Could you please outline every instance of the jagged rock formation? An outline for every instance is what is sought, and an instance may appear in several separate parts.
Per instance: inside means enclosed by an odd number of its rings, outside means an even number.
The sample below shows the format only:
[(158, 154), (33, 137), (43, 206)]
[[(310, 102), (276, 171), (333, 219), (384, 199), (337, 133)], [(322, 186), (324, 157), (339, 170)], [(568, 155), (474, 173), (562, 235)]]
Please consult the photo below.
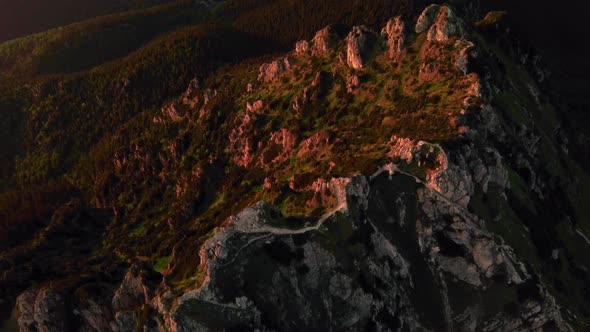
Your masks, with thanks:
[(112, 312), (108, 298), (109, 293), (99, 287), (91, 285), (81, 285), (76, 282), (69, 285), (64, 284), (50, 285), (38, 288), (34, 287), (21, 294), (16, 300), (17, 320), (20, 331), (65, 331), (69, 330), (90, 331), (106, 331), (114, 329)]
[(295, 52), (298, 53), (307, 53), (310, 49), (309, 44), (310, 43), (304, 40), (296, 43)]
[(314, 56), (322, 56), (326, 55), (329, 51), (335, 47), (337, 43), (341, 40), (341, 27), (334, 25), (330, 25), (321, 30), (317, 32), (311, 42), (312, 46), (311, 51)]
[(420, 33), (428, 30), (427, 34), (428, 40), (444, 41), (455, 36), (459, 36), (463, 34), (463, 24), (460, 18), (458, 18), (452, 9), (447, 6), (431, 5), (425, 9), (418, 19), (415, 29), (416, 33)]
[[(553, 261), (562, 260), (561, 248), (544, 249), (545, 233), (534, 228), (551, 201), (558, 202), (560, 210), (549, 218), (574, 218), (573, 193), (562, 193), (556, 169), (576, 169), (569, 164), (540, 164), (567, 155), (567, 141), (560, 140), (565, 149), (548, 137), (558, 131), (558, 122), (538, 123), (530, 113), (535, 106), (552, 115), (553, 109), (543, 103), (537, 82), (524, 73), (518, 78), (507, 54), (494, 55), (484, 40), (465, 40), (469, 27), (449, 6), (431, 5), (420, 16), (412, 34), (401, 17), (391, 18), (380, 35), (363, 26), (353, 27), (346, 38), (341, 27), (329, 26), (319, 31), (311, 41), (298, 41), (293, 52), (258, 68), (258, 76), (240, 83), (240, 96), (233, 100), (241, 108), (221, 125), (211, 117), (219, 107), (217, 90), (206, 90), (195, 79), (179, 100), (165, 104), (154, 125), (194, 121), (202, 131), (210, 124), (227, 132), (226, 160), (210, 155), (206, 165), (191, 169), (191, 175), (175, 185), (178, 200), (187, 195), (191, 186), (210, 189), (214, 182), (205, 179), (225, 176), (217, 168), (225, 162), (242, 173), (243, 180), (229, 184), (230, 189), (259, 180), (252, 196), (257, 202), (208, 228), (196, 221), (188, 228), (197, 235), (177, 243), (160, 274), (145, 262), (131, 264), (110, 286), (84, 297), (87, 280), (57, 285), (51, 283), (29, 287), (16, 298), (16, 319), (22, 331), (68, 329), (194, 331), (223, 330), (366, 330), (533, 331), (541, 329), (572, 330), (574, 316), (555, 289), (560, 284), (540, 273), (544, 264), (531, 249), (546, 250)], [(140, 174), (156, 173), (156, 163), (136, 144), (128, 159), (115, 154), (117, 172), (137, 161)], [(180, 163), (175, 141), (159, 154), (158, 164)], [(558, 231), (589, 242), (581, 229), (569, 222)], [(571, 264), (569, 269), (585, 277), (587, 267)], [(226, 191), (208, 206), (223, 206)], [(164, 222), (175, 231), (175, 220)], [(76, 303), (74, 314), (67, 303)]]
[[(391, 169), (389, 174), (379, 171), (370, 177), (334, 180), (331, 185), (343, 201), (324, 217), (311, 223), (292, 228), (281, 227), (284, 218), (276, 208), (262, 202), (229, 219), (203, 246), (200, 253), (202, 286), (172, 301), (173, 295), (163, 286), (155, 297), (144, 299), (146, 287), (133, 269), (126, 277), (112, 303), (137, 299), (136, 307), (148, 302), (161, 316), (159, 329), (178, 331), (237, 328), (290, 330), (304, 327), (315, 328), (360, 329), (365, 327), (423, 329), (436, 330), (442, 326), (452, 329), (485, 330), (517, 330), (534, 329), (553, 322), (562, 329), (566, 329), (553, 297), (531, 276), (506, 245), (498, 244), (483, 227), (481, 221), (435, 191), (424, 187), (411, 176)], [(497, 291), (525, 293), (523, 302), (509, 314), (483, 306), (468, 307), (463, 311), (450, 306), (450, 300), (473, 288), (492, 298)], [(119, 327), (124, 326), (122, 314), (117, 312)], [(507, 305), (513, 300), (509, 297), (503, 299)]]
[(367, 61), (368, 49), (372, 41), (372, 32), (367, 28), (363, 26), (354, 27), (347, 37), (347, 62), (350, 67), (354, 69), (362, 69)]
[(63, 314), (64, 309), (61, 305), (61, 297), (51, 290), (46, 289), (42, 290), (36, 290), (32, 289), (25, 292), (18, 297), (16, 305), (20, 313), (18, 320), (20, 328), (25, 331), (46, 330), (65, 330)]
[(389, 57), (395, 61), (398, 61), (400, 57), (405, 46), (407, 33), (406, 29), (406, 25), (400, 16), (390, 19), (387, 24), (383, 29), (381, 33), (382, 35), (387, 37), (387, 43), (389, 50)]
[(285, 56), (285, 58), (278, 59), (270, 63), (261, 65), (259, 72), (258, 80), (262, 80), (266, 82), (271, 81), (280, 76), (291, 68), (291, 64), (289, 58)]

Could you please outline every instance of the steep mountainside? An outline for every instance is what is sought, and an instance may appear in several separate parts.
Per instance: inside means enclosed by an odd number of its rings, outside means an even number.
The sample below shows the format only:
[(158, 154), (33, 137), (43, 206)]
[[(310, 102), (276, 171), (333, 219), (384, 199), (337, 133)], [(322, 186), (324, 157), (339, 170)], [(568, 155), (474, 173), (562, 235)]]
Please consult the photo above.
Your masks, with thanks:
[[(543, 60), (514, 34), (507, 12), (478, 13), (477, 1), (456, 1), (446, 5), (427, 5), (419, 1), (376, 1), (374, 6), (355, 1), (284, 1), (280, 0), (171, 5), (63, 28), (53, 43), (47, 33), (0, 46), (6, 53), (0, 90), (1, 129), (0, 236), (0, 314), (6, 330), (44, 331), (340, 330), (521, 331), (537, 330), (584, 331), (590, 325), (590, 259), (585, 253), (590, 245), (590, 175), (582, 152), (588, 149), (571, 111), (563, 111)], [(115, 51), (68, 65), (61, 62), (82, 49), (61, 44), (87, 45), (98, 39), (111, 40), (123, 25), (141, 28), (154, 21), (166, 23), (142, 36), (122, 35)], [(16, 54), (31, 55), (17, 62)]]

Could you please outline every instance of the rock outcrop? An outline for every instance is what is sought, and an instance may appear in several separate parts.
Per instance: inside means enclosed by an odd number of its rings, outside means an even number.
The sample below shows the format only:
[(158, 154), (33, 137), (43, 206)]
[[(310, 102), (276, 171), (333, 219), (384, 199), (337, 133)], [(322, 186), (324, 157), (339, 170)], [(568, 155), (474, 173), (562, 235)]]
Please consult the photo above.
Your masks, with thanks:
[(140, 264), (136, 264), (130, 267), (121, 284), (115, 293), (112, 300), (112, 306), (115, 312), (126, 311), (133, 310), (149, 302), (154, 295), (154, 291), (157, 286), (159, 276), (150, 268)]
[[(112, 314), (109, 304), (105, 302), (105, 294), (94, 285), (86, 285), (77, 287), (54, 285), (46, 285), (46, 286), (30, 288), (21, 294), (16, 301), (17, 321), (20, 331), (43, 331), (54, 332), (71, 330), (88, 331), (104, 331), (111, 330)], [(88, 291), (97, 293), (89, 296)]]
[(37, 323), (35, 319), (35, 304), (38, 293), (38, 290), (35, 289), (31, 289), (24, 292), (17, 298), (15, 307), (18, 309), (19, 315), (17, 319), (18, 324), (21, 331), (33, 331), (37, 330)]
[(466, 41), (457, 41), (460, 45), (460, 51), (458, 55), (456, 65), (463, 74), (466, 75), (470, 72), (469, 68), (470, 62), (473, 58), (477, 57), (477, 51), (475, 50), (475, 46), (472, 42)]
[(241, 117), (238, 125), (232, 131), (229, 137), (231, 149), (234, 151), (234, 162), (245, 167), (249, 165), (255, 159), (254, 151), (255, 147), (254, 143), (254, 139), (250, 134), (253, 129), (255, 121), (257, 117), (255, 113), (251, 111), (252, 107), (251, 105)]
[(431, 5), (424, 10), (417, 21), (415, 29), (416, 33), (421, 33), (428, 30), (427, 35), (428, 40), (435, 41), (446, 41), (453, 37), (464, 35), (464, 29), (462, 20), (447, 6)]
[(304, 54), (308, 52), (309, 52), (310, 48), (309, 42), (304, 40), (303, 41), (299, 41), (296, 43), (295, 52), (298, 54)]
[(66, 329), (67, 325), (66, 319), (67, 309), (64, 305), (65, 300), (64, 295), (51, 288), (43, 288), (38, 291), (34, 304), (34, 319), (36, 323), (36, 329), (43, 331), (62, 331)]
[(368, 56), (371, 50), (372, 43), (374, 43), (374, 39), (373, 32), (364, 26), (355, 26), (346, 38), (347, 46), (347, 62), (348, 66), (354, 69), (362, 69), (365, 65)]
[(433, 4), (427, 7), (421, 14), (417, 20), (415, 28), (415, 33), (421, 33), (427, 31), (432, 25), (435, 21), (440, 12), (441, 6)]
[[(333, 184), (335, 190), (345, 190), (336, 209), (317, 221), (294, 228), (278, 226), (285, 217), (271, 205), (262, 202), (230, 218), (202, 247), (200, 272), (205, 275), (202, 285), (183, 295), (168, 308), (157, 307), (169, 330), (242, 328), (249, 329), (289, 329), (305, 326), (351, 329), (379, 326), (383, 328), (436, 329), (442, 326), (449, 330), (471, 326), (466, 330), (494, 330), (498, 328), (522, 329), (531, 325), (537, 328), (553, 322), (560, 328), (566, 328), (553, 298), (529, 273), (510, 248), (496, 241), (478, 219), (456, 204), (441, 198), (435, 191), (421, 186), (409, 176), (394, 172), (391, 177), (376, 174), (372, 179), (361, 177), (345, 180), (343, 186)], [(455, 292), (464, 292), (473, 287), (490, 296), (499, 289), (528, 288), (532, 294), (524, 296), (515, 316), (506, 316), (505, 311), (476, 306), (470, 311), (456, 311), (461, 305), (454, 304)], [(160, 303), (168, 293), (161, 293), (151, 303)], [(396, 245), (402, 238), (406, 239), (403, 248)], [(418, 199), (417, 205), (412, 198), (412, 192)], [(513, 301), (507, 298), (500, 301)]]
[(396, 62), (399, 61), (405, 46), (407, 36), (406, 25), (402, 18), (398, 16), (389, 20), (386, 25), (382, 30), (381, 35), (387, 38), (388, 53), (390, 58)]
[(329, 53), (338, 43), (342, 39), (340, 33), (340, 29), (336, 26), (332, 25), (324, 28), (318, 31), (315, 35), (311, 42), (311, 49), (312, 55), (321, 57)]
[(349, 76), (346, 83), (347, 83), (347, 91), (348, 93), (352, 93), (361, 85), (360, 78), (356, 75), (353, 74)]
[(264, 144), (259, 162), (263, 166), (284, 161), (291, 156), (292, 153), (298, 142), (298, 138), (296, 134), (286, 128), (282, 128), (281, 130), (271, 134), (269, 141)]
[(284, 58), (278, 59), (270, 63), (266, 63), (260, 66), (258, 80), (261, 81), (269, 82), (273, 80), (282, 75), (291, 68), (291, 61), (288, 56)]
[[(277, 210), (265, 203), (260, 203), (254, 207), (246, 210), (228, 221), (227, 225), (205, 244), (201, 252), (202, 268), (207, 274), (204, 285), (197, 290), (182, 297), (170, 314), (172, 325), (193, 328), (212, 328), (211, 322), (217, 320), (218, 328), (245, 328), (254, 329), (265, 328), (261, 318), (261, 312), (272, 313), (271, 319), (277, 328), (288, 329), (304, 326), (323, 327), (357, 328), (376, 321), (376, 312), (394, 317), (396, 313), (404, 313), (399, 324), (412, 329), (421, 327), (417, 316), (411, 307), (407, 292), (412, 288), (409, 272), (409, 265), (385, 236), (368, 225), (350, 224), (349, 220), (337, 222), (336, 215), (331, 214), (319, 220), (316, 225), (295, 229), (278, 228), (271, 225), (283, 218)], [(321, 235), (320, 229), (330, 230), (335, 227), (365, 228), (369, 231), (365, 239), (376, 248), (374, 256), (362, 262), (363, 272), (371, 290), (360, 284), (353, 271), (338, 272), (337, 266), (342, 264), (329, 246), (322, 245), (323, 241), (341, 241), (329, 234)], [(348, 200), (356, 196), (359, 204), (366, 200), (368, 182), (358, 178), (355, 182), (341, 188), (347, 191), (343, 196)], [(249, 291), (241, 276), (231, 271), (244, 271), (246, 275), (257, 270), (257, 285), (266, 285), (263, 289), (256, 286)], [(236, 286), (236, 299), (228, 302), (219, 290), (231, 284)], [(209, 313), (209, 318), (205, 320), (189, 314), (197, 306), (202, 310)], [(259, 252), (264, 262), (260, 265), (249, 259), (250, 255)], [(345, 203), (339, 205), (336, 213), (346, 207)], [(366, 208), (362, 203), (354, 209)], [(359, 255), (366, 250), (361, 245)], [(294, 292), (298, 297), (286, 296)], [(354, 313), (351, 318), (346, 312)], [(335, 307), (341, 308), (334, 312)]]

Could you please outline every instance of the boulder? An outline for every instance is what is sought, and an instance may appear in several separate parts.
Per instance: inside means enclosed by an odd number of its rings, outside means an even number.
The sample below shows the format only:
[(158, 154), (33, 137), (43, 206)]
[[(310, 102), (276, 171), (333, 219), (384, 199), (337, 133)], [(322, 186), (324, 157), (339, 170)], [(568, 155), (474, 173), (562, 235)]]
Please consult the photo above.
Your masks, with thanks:
[(474, 239), (472, 248), (473, 252), (472, 254), (474, 262), (487, 277), (491, 277), (494, 267), (496, 263), (497, 251), (497, 247), (493, 241), (489, 239), (484, 238), (480, 239)]

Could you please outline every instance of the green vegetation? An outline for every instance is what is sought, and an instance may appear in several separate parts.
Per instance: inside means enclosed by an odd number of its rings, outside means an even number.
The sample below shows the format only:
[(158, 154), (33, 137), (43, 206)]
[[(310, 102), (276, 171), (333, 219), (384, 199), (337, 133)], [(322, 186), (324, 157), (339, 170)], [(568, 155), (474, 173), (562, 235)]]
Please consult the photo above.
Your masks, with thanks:
[[(461, 133), (456, 124), (469, 83), (455, 66), (455, 43), (430, 44), (423, 34), (409, 41), (408, 55), (397, 65), (384, 54), (384, 40), (379, 39), (368, 67), (357, 72), (338, 62), (338, 54), (345, 52), (344, 41), (327, 57), (294, 56), (291, 70), (268, 84), (257, 81), (260, 64), (276, 59), (280, 51), (290, 49), (296, 40), (310, 37), (327, 23), (365, 24), (376, 28), (396, 14), (412, 13), (423, 6), (421, 1), (274, 1), (234, 0), (206, 12), (201, 6), (186, 1), (99, 18), (0, 44), (0, 248), (17, 246), (24, 251), (44, 250), (41, 242), (71, 224), (85, 230), (87, 220), (109, 220), (99, 246), (87, 248), (84, 254), (92, 258), (91, 271), (121, 271), (121, 266), (140, 260), (150, 262), (156, 271), (163, 272), (175, 255), (169, 281), (173, 287), (189, 287), (203, 279), (197, 256), (200, 247), (229, 216), (262, 199), (277, 205), (286, 217), (276, 221), (277, 226), (301, 227), (289, 224), (295, 216), (318, 217), (334, 207), (337, 201), (333, 189), (317, 189), (319, 184), (332, 178), (373, 173), (379, 165), (393, 161), (388, 154), (393, 136), (443, 143), (455, 141)], [(493, 187), (487, 194), (478, 189), (469, 206), (486, 220), (501, 220), (488, 226), (537, 268), (543, 268), (533, 245), (521, 242), (523, 236), (539, 243), (554, 234), (572, 238), (571, 230), (559, 228), (544, 219), (535, 208), (545, 204), (534, 199), (525, 169), (509, 169), (510, 196), (508, 204)], [(558, 116), (552, 107), (540, 107), (528, 91), (532, 81), (506, 57), (500, 56), (506, 76), (524, 78), (513, 82), (515, 89), (504, 89), (493, 102), (512, 136), (534, 116), (539, 122), (542, 146), (548, 146)], [(590, 180), (572, 160), (562, 160), (557, 149), (541, 148), (538, 160), (546, 165), (553, 183), (568, 181), (567, 174), (573, 174), (581, 182), (562, 194), (576, 205), (570, 209), (582, 222), (577, 226), (589, 234), (587, 196)], [(351, 236), (350, 223), (338, 213), (325, 246), (339, 249)], [(426, 167), (434, 166), (435, 152), (429, 160), (416, 160), (402, 169), (426, 180)], [(569, 255), (578, 256), (579, 240), (563, 245)], [(572, 274), (562, 269), (553, 276), (574, 285)], [(347, 82), (355, 74), (363, 84), (349, 92)], [(261, 108), (247, 113), (247, 103), (263, 102)], [(360, 252), (357, 244), (345, 247), (351, 257)], [(422, 64), (433, 64), (433, 71), (424, 74)], [(487, 45), (496, 54), (504, 54), (496, 45)], [(535, 230), (535, 217), (544, 222)]]
[[(22, 186), (34, 183), (42, 183), (61, 174), (102, 137), (144, 110), (158, 105), (171, 95), (179, 94), (191, 78), (203, 75), (216, 66), (209, 59), (213, 58), (217, 61), (231, 61), (237, 49), (244, 50), (243, 56), (248, 56), (248, 47), (255, 47), (247, 38), (231, 31), (209, 26), (197, 26), (178, 31), (154, 41), (140, 50), (115, 63), (110, 63), (81, 74), (50, 77), (37, 80), (35, 89), (40, 92), (36, 101), (26, 106), (27, 125), (24, 129), (24, 142), (28, 148), (25, 156), (16, 159), (16, 182)], [(10, 136), (15, 132), (9, 121), (5, 135)], [(31, 93), (22, 88), (21, 93)], [(227, 44), (215, 41), (225, 40)], [(55, 125), (59, 118), (60, 125)]]
[[(317, 179), (372, 172), (385, 160), (391, 135), (436, 141), (451, 140), (459, 134), (449, 120), (449, 114), (458, 112), (462, 85), (455, 83), (460, 73), (447, 70), (443, 79), (416, 81), (422, 58), (413, 56), (398, 67), (385, 56), (376, 56), (361, 74), (336, 65), (336, 53), (343, 51), (343, 43), (327, 58), (299, 57), (289, 73), (269, 84), (257, 83), (258, 67), (275, 56), (260, 59), (255, 56), (274, 50), (272, 45), (236, 23), (236, 29), (223, 25), (194, 25), (163, 35), (124, 57), (82, 72), (24, 79), (20, 85), (4, 84), (3, 111), (14, 118), (3, 123), (5, 139), (18, 139), (22, 148), (7, 151), (4, 163), (6, 189), (29, 188), (54, 180), (66, 181), (81, 191), (85, 199), (97, 206), (113, 211), (113, 219), (97, 257), (105, 257), (105, 264), (113, 264), (119, 260), (132, 261), (134, 257), (148, 257), (161, 265), (161, 254), (178, 250), (173, 279), (181, 285), (183, 280), (194, 276), (197, 261), (188, 259), (188, 252), (196, 252), (211, 231), (231, 215), (261, 199), (277, 204), (287, 216), (320, 216), (337, 203), (333, 192), (314, 193), (309, 189)], [(259, 100), (266, 106), (257, 113), (253, 127), (245, 127), (245, 137), (235, 137), (233, 143), (227, 140), (241, 124), (246, 104)], [(235, 161), (243, 151), (242, 140), (251, 138), (262, 145), (255, 147), (253, 164), (240, 168)], [(283, 129), (297, 137), (292, 151), (281, 152), (281, 147), (272, 145), (269, 138)], [(346, 79), (353, 74), (361, 75), (364, 84), (353, 94), (347, 92)], [(150, 15), (163, 15), (162, 8), (125, 15), (141, 24)], [(306, 87), (309, 95), (299, 111), (293, 110), (293, 100), (302, 96)], [(424, 38), (413, 41), (412, 52), (419, 52), (424, 45)], [(178, 98), (194, 77), (200, 81)], [(277, 174), (268, 188), (265, 183), (267, 174)], [(302, 142), (320, 137), (317, 143), (308, 146)], [(253, 93), (246, 93), (248, 82), (254, 85)], [(227, 17), (227, 11), (218, 10), (217, 17)], [(293, 178), (299, 190), (288, 187)], [(378, 45), (375, 54), (382, 54), (385, 50)], [(440, 96), (444, 90), (457, 93)], [(102, 30), (109, 25), (96, 23)], [(100, 56), (97, 63), (109, 58)], [(109, 24), (117, 26), (115, 18)]]
[(166, 256), (158, 259), (154, 265), (154, 270), (160, 273), (161, 273), (165, 270), (169, 263), (172, 257), (173, 256)]
[(285, 49), (290, 49), (297, 40), (304, 39), (311, 39), (316, 32), (328, 24), (335, 23), (346, 24), (350, 26), (363, 24), (379, 30), (392, 17), (400, 14), (411, 17), (424, 8), (427, 2), (418, 0), (403, 0), (399, 1), (377, 0), (366, 2), (355, 0), (298, 1), (284, 0), (277, 1), (231, 0), (223, 9), (219, 11), (219, 15), (224, 18), (234, 18), (236, 28), (242, 31), (250, 33), (262, 38), (273, 41)]
[(137, 9), (145, 8), (166, 2), (166, 0), (131, 0), (127, 1), (113, 0), (87, 0), (83, 1), (57, 0), (49, 2), (41, 0), (23, 0), (18, 2), (10, 1), (3, 1), (0, 16), (1, 27), (0, 32), (0, 42), (22, 36), (28, 35), (53, 28), (107, 14)]
[(0, 78), (19, 78), (40, 75), (64, 73), (81, 71), (127, 55), (162, 34), (173, 31), (181, 27), (197, 23), (203, 20), (207, 13), (205, 8), (187, 1), (180, 1), (172, 4), (107, 16), (51, 30), (0, 44)]

